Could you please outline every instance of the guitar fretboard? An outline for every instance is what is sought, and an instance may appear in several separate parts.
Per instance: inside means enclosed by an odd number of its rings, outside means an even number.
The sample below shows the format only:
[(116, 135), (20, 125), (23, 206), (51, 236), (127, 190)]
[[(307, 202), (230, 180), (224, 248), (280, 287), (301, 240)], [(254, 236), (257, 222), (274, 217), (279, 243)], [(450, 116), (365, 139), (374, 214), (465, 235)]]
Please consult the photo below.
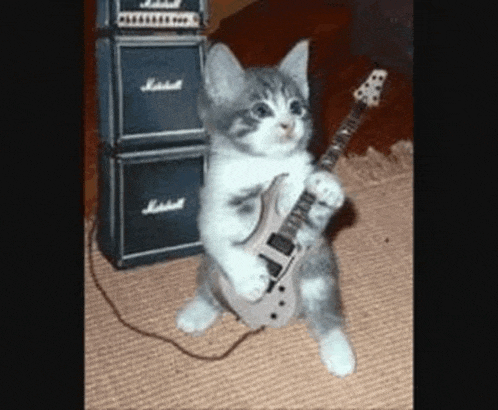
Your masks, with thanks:
[[(363, 111), (367, 108), (367, 104), (361, 101), (357, 101), (348, 115), (343, 121), (336, 132), (333, 137), (332, 143), (327, 150), (321, 157), (318, 163), (319, 167), (332, 173), (338, 159), (343, 152), (351, 137), (358, 128), (360, 124)], [(309, 212), (316, 199), (315, 195), (305, 189), (302, 193), (289, 214), (283, 222), (278, 232), (278, 234), (289, 240), (293, 241), (302, 225), (306, 219)]]

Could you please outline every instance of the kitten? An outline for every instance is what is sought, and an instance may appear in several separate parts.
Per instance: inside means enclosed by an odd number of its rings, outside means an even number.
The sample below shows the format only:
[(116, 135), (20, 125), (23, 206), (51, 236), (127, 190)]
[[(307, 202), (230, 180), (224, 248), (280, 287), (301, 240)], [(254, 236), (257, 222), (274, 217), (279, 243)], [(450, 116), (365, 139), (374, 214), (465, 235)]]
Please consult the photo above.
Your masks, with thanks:
[(312, 133), (311, 117), (308, 104), (309, 91), (307, 79), (308, 41), (304, 40), (297, 44), (276, 67), (243, 68), (227, 46), (219, 43), (213, 46), (207, 54), (204, 76), (204, 86), (199, 95), (199, 114), (210, 136), (209, 166), (204, 186), (201, 190), (201, 209), (198, 220), (199, 229), (206, 253), (198, 273), (198, 287), (195, 298), (187, 303), (177, 314), (177, 327), (187, 333), (198, 335), (212, 325), (224, 310), (222, 301), (213, 291), (213, 270), (222, 268), (238, 294), (249, 301), (257, 301), (267, 289), (269, 278), (265, 263), (258, 257), (243, 252), (239, 245), (256, 229), (261, 209), (261, 196), (277, 175), (286, 173), (285, 186), (279, 194), (276, 211), (283, 216), (288, 213), (305, 187), (316, 194), (317, 200), (310, 211), (308, 219), (296, 237), (297, 243), (309, 249), (298, 275), (298, 307), (296, 317), (306, 319), (310, 331), (319, 343), (321, 359), (331, 373), (343, 377), (353, 372), (355, 367), (355, 357), (344, 331), (344, 319), (340, 311), (340, 296), (338, 286), (338, 262), (330, 246), (321, 233), (333, 213), (341, 207), (344, 201), (344, 194), (337, 177), (314, 166), (312, 155), (305, 150)]

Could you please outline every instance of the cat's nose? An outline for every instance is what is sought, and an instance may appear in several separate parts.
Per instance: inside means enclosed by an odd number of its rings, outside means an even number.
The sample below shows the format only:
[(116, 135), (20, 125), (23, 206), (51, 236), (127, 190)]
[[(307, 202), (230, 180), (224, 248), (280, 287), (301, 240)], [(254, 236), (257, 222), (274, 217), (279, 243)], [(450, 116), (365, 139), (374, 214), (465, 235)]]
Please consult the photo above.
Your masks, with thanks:
[(286, 132), (289, 132), (293, 130), (294, 126), (294, 122), (293, 120), (289, 120), (289, 121), (280, 122), (280, 125), (282, 129)]

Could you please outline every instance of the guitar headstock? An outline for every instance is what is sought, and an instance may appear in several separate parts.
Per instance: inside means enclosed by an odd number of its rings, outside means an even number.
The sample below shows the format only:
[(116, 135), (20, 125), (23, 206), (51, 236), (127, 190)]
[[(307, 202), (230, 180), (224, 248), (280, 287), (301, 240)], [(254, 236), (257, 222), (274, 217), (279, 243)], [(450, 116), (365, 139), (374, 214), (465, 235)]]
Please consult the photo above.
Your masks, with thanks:
[(356, 100), (364, 102), (368, 107), (378, 106), (383, 85), (387, 76), (387, 71), (382, 69), (374, 69), (366, 80), (353, 94)]

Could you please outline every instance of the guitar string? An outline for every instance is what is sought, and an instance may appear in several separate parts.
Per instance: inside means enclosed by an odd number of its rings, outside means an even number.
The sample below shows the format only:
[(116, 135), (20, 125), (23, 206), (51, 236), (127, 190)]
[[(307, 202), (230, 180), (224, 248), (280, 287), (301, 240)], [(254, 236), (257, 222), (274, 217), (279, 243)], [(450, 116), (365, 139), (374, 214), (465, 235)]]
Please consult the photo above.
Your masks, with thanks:
[(186, 355), (199, 360), (214, 361), (222, 360), (229, 356), (241, 343), (249, 337), (257, 334), (261, 332), (266, 328), (262, 326), (258, 329), (246, 332), (227, 350), (223, 354), (216, 356), (205, 356), (190, 352), (175, 341), (174, 340), (156, 333), (143, 330), (125, 321), (116, 306), (100, 283), (95, 272), (94, 262), (92, 255), (92, 251), (94, 240), (94, 234), (96, 230), (97, 223), (97, 219), (95, 216), (88, 238), (88, 251), (90, 267), (90, 273), (96, 287), (111, 308), (114, 315), (121, 324), (127, 328), (143, 336), (171, 344)]
[(362, 113), (367, 107), (366, 103), (359, 101), (361, 102), (357, 102), (344, 121), (343, 121), (334, 135), (332, 144), (320, 161), (319, 165), (331, 171), (334, 166), (336, 161), (349, 141), (350, 137), (354, 134), (359, 127), (361, 120)]

